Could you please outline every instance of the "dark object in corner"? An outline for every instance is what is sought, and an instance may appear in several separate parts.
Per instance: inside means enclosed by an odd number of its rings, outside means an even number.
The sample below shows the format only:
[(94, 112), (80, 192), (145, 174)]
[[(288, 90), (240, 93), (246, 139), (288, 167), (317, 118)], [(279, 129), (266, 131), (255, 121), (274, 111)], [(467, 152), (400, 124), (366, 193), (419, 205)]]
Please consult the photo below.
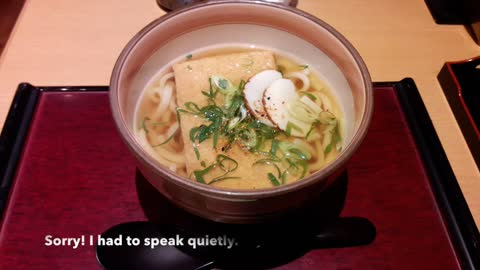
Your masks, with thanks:
[(463, 24), (476, 43), (480, 45), (480, 1), (476, 0), (424, 0), (429, 9), (436, 23), (441, 24)]

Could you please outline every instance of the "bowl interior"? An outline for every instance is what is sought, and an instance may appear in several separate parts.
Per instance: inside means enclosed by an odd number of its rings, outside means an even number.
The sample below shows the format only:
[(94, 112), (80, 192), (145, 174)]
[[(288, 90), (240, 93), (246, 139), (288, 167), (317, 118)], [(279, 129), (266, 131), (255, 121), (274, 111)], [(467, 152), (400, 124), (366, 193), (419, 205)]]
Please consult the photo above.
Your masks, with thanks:
[[(132, 81), (130, 95), (127, 99), (126, 118), (129, 123), (133, 123), (135, 118), (134, 113), (139, 96), (146, 85), (153, 81), (158, 80), (162, 73), (174, 63), (185, 60), (186, 55), (196, 55), (217, 48), (244, 48), (273, 50), (288, 56), (300, 64), (307, 64), (321, 78), (323, 82), (327, 83), (339, 102), (343, 112), (346, 125), (344, 130), (345, 138), (344, 143), (348, 143), (353, 135), (355, 120), (354, 103), (351, 89), (344, 75), (332, 60), (321, 50), (297, 36), (281, 30), (266, 26), (247, 24), (225, 24), (208, 26), (186, 33), (170, 41), (153, 53), (139, 70)], [(132, 128), (137, 125), (129, 124), (128, 126)]]
[(348, 157), (358, 145), (357, 141), (363, 137), (371, 110), (370, 106), (371, 84), (368, 74), (361, 59), (346, 40), (328, 25), (301, 12), (292, 9), (265, 4), (260, 4), (227, 2), (223, 3), (210, 4), (188, 9), (163, 17), (149, 25), (130, 42), (120, 57), (112, 77), (112, 89), (115, 93), (112, 107), (118, 124), (120, 118), (120, 131), (134, 152), (142, 152), (141, 148), (135, 141), (133, 134), (136, 106), (142, 91), (158, 74), (175, 62), (184, 60), (186, 55), (199, 53), (203, 50), (227, 46), (267, 49), (281, 52), (303, 64), (307, 64), (330, 86), (344, 112), (344, 142), (342, 155), (318, 173), (327, 175), (346, 160), (337, 161), (346, 153)]

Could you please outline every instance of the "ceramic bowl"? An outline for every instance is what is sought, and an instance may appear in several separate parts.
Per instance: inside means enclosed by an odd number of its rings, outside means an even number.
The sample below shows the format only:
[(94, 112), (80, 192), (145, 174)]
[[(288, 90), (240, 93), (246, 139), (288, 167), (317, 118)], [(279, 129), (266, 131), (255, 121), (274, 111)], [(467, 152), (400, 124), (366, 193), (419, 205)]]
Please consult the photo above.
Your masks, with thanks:
[[(322, 20), (295, 8), (255, 1), (215, 1), (193, 6), (170, 13), (152, 22), (131, 39), (119, 57), (113, 71), (110, 84), (110, 102), (114, 120), (122, 138), (138, 161), (138, 167), (148, 181), (165, 196), (178, 206), (192, 213), (208, 219), (229, 223), (250, 223), (267, 221), (289, 213), (310, 204), (322, 196), (322, 192), (337, 178), (361, 143), (367, 131), (371, 119), (373, 107), (373, 96), (371, 79), (364, 63), (357, 51), (353, 47), (342, 35)], [(307, 59), (309, 64), (331, 86), (343, 110), (346, 124), (343, 149), (339, 157), (322, 169), (300, 181), (290, 184), (269, 189), (253, 190), (227, 190), (206, 185), (178, 176), (154, 160), (140, 145), (134, 137), (134, 117), (135, 107), (142, 91), (153, 77), (164, 67), (187, 55), (196, 53), (206, 48), (232, 46), (236, 45), (277, 50), (285, 52), (298, 59)]]

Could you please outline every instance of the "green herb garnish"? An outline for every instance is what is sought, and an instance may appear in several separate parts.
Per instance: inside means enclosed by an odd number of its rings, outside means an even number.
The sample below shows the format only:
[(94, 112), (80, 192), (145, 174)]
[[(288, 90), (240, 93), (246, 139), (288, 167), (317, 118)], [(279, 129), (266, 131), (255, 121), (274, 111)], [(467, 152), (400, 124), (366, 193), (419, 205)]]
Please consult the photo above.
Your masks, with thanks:
[[(267, 158), (257, 160), (253, 166), (262, 164), (272, 166), (274, 170), (266, 176), (274, 186), (285, 184), (290, 176), (303, 178), (307, 172), (307, 163), (312, 157), (310, 152), (300, 145), (289, 142), (282, 142), (275, 138), (282, 132), (277, 129), (266, 125), (249, 114), (245, 107), (243, 92), (245, 81), (241, 81), (238, 86), (233, 85), (228, 79), (218, 76), (212, 76), (209, 80), (209, 88), (201, 93), (207, 98), (208, 104), (203, 106), (190, 102), (185, 103), (182, 109), (176, 111), (196, 115), (204, 120), (202, 124), (190, 130), (189, 136), (198, 160), (200, 160), (198, 145), (211, 138), (215, 149), (221, 137), (224, 143), (220, 149), (224, 154), (235, 144), (240, 145), (243, 149), (259, 155), (263, 155)], [(203, 161), (199, 164), (205, 169), (194, 171), (193, 175), (198, 182), (210, 184), (229, 179), (238, 178), (228, 174), (238, 168), (238, 162), (225, 155), (219, 153), (214, 163), (209, 166)], [(325, 122), (329, 124), (337, 123), (329, 112), (320, 116), (312, 125), (306, 136), (310, 135), (316, 126)], [(309, 127), (301, 127), (292, 122), (288, 122), (285, 133), (289, 137), (294, 130), (304, 134)], [(214, 167), (224, 172), (206, 181), (206, 176)], [(216, 105), (218, 93), (222, 94), (225, 102), (221, 105)], [(316, 98), (312, 93), (304, 92), (303, 94), (314, 100)], [(267, 144), (269, 148), (265, 149)]]
[(270, 152), (269, 153), (271, 157), (276, 157), (277, 149), (278, 151), (279, 141), (274, 139), (275, 140), (272, 140)]
[[(307, 162), (311, 159), (311, 155), (308, 150), (297, 144), (292, 143), (288, 142), (281, 142), (277, 140), (272, 140), (272, 146), (269, 153), (272, 158), (262, 159), (256, 161), (253, 165), (263, 164), (272, 165), (276, 169), (277, 175), (275, 178), (279, 184), (285, 184), (287, 179), (287, 175), (300, 175), (298, 179), (302, 178), (306, 175), (307, 171)], [(288, 167), (283, 171), (281, 170), (279, 165), (277, 165), (281, 163)], [(275, 185), (272, 177), (268, 175), (269, 180)]]
[(236, 179), (240, 177), (225, 176), (229, 173), (235, 171), (238, 167), (238, 162), (231, 158), (227, 156), (220, 154), (216, 156), (216, 164), (219, 168), (225, 172), (224, 174), (213, 179), (208, 183), (210, 185), (217, 182), (229, 179)]
[[(142, 122), (140, 126), (140, 129), (143, 129), (147, 135), (149, 132), (149, 128), (148, 130), (146, 122), (152, 120), (147, 116), (145, 117), (144, 117)], [(165, 123), (163, 122), (155, 122), (153, 123), (148, 124), (151, 126), (156, 126), (165, 125)]]
[[(245, 107), (243, 93), (242, 91), (245, 85), (245, 81), (241, 81), (238, 87), (234, 86), (231, 82), (224, 78), (219, 76), (212, 76), (209, 81), (210, 87), (208, 91), (202, 91), (202, 94), (208, 99), (209, 104), (202, 107), (193, 102), (188, 102), (184, 104), (184, 108), (177, 111), (196, 115), (206, 120), (206, 123), (191, 129), (189, 136), (191, 141), (194, 145), (194, 151), (199, 144), (212, 137), (213, 142), (213, 147), (216, 148), (220, 135), (228, 141), (222, 148), (223, 153), (229, 150), (233, 143), (238, 143), (251, 152), (261, 152), (266, 140), (272, 139), (278, 134), (277, 130), (264, 124), (250, 116)], [(221, 107), (214, 104), (218, 91), (225, 96), (225, 104)]]
[(238, 162), (231, 158), (225, 155), (222, 154), (218, 154), (216, 158), (216, 162), (220, 168), (221, 169), (226, 172), (231, 172), (237, 169), (238, 167)]
[(202, 90), (202, 94), (208, 98), (209, 105), (210, 104), (215, 104), (215, 99), (218, 92), (218, 91), (213, 89), (212, 80), (213, 79), (209, 78), (209, 92), (203, 91)]
[(195, 155), (198, 161), (199, 159), (200, 161), (200, 154), (197, 146), (194, 144), (193, 147)]
[(240, 131), (238, 137), (240, 138), (243, 145), (249, 148), (252, 148), (256, 146), (257, 144), (257, 136), (256, 132), (252, 129), (249, 129)]
[(317, 100), (317, 97), (311, 93), (307, 91), (299, 91), (300, 94), (303, 95), (307, 96), (309, 98), (313, 101)]
[(218, 177), (211, 180), (208, 184), (209, 185), (213, 184), (217, 182), (224, 181), (222, 180), (234, 179), (238, 179), (241, 177), (233, 177), (225, 176), (223, 177)]
[(185, 58), (188, 60), (192, 58), (192, 54), (188, 54), (188, 56), (187, 54)]
[(292, 148), (291, 150), (290, 148), (290, 153), (296, 156), (298, 159), (303, 160), (308, 160), (310, 159), (308, 155), (309, 154), (307, 154), (296, 148)]
[(169, 136), (165, 141), (161, 143), (156, 145), (152, 145), (152, 147), (156, 147), (164, 145), (171, 141), (174, 137), (176, 132), (175, 132)]
[(145, 117), (144, 118), (141, 124), (141, 129), (143, 129), (144, 130), (147, 135), (149, 131), (146, 125), (146, 121), (152, 120), (147, 116)]
[(315, 120), (312, 124), (309, 130), (305, 136), (305, 139), (309, 139), (308, 138), (315, 129), (320, 123), (320, 121), (319, 120)]
[(223, 79), (219, 79), (218, 84), (219, 87), (224, 90), (227, 90), (228, 84), (227, 80), (222, 78)]
[[(214, 163), (202, 170), (196, 170), (192, 172), (197, 182), (205, 184), (212, 184), (223, 180), (239, 178), (239, 177), (226, 176), (229, 173), (235, 171), (238, 167), (238, 162), (231, 158), (225, 155), (220, 154), (216, 156), (216, 160)], [(216, 167), (225, 172), (219, 176), (214, 178), (207, 183), (204, 177), (207, 174)], [(201, 162), (205, 165), (204, 161)]]
[(298, 66), (304, 69), (308, 69), (309, 67), (309, 65), (305, 64), (304, 65), (300, 65)]
[(189, 134), (190, 140), (194, 143), (196, 142), (201, 143), (213, 135), (213, 147), (216, 147), (218, 139), (219, 131), (223, 118), (223, 112), (221, 108), (215, 105), (208, 105), (201, 108), (196, 104), (192, 102), (187, 102), (184, 106), (186, 107), (188, 112), (202, 117), (209, 121), (210, 123), (208, 126), (203, 124), (198, 127), (192, 128)]
[(197, 170), (193, 171), (193, 174), (197, 182), (205, 184), (207, 184), (207, 183), (204, 178), (204, 176), (212, 170), (215, 166), (215, 164), (213, 164), (202, 170)]
[(325, 148), (324, 152), (327, 154), (331, 152), (333, 148), (333, 144), (331, 143)]
[(257, 160), (253, 165), (253, 166), (261, 164), (271, 165), (272, 166), (276, 169), (278, 177), (281, 177), (282, 173), (279, 167), (276, 163), (280, 161), (279, 160), (273, 159), (259, 159), (261, 160)]
[(267, 175), (270, 181), (273, 185), (274, 186), (279, 186), (280, 184), (280, 183), (276, 177), (271, 173), (268, 173)]
[(337, 147), (336, 146), (341, 140), (341, 138), (340, 133), (338, 128), (338, 124), (336, 124), (336, 125), (332, 132), (332, 138), (330, 143), (324, 150), (326, 154), (330, 153), (333, 149), (333, 147)]
[(291, 135), (291, 133), (293, 129), (298, 131), (301, 132), (302, 132), (302, 129), (297, 125), (289, 121), (288, 123), (287, 121), (286, 129), (285, 131), (286, 135), (290, 137)]

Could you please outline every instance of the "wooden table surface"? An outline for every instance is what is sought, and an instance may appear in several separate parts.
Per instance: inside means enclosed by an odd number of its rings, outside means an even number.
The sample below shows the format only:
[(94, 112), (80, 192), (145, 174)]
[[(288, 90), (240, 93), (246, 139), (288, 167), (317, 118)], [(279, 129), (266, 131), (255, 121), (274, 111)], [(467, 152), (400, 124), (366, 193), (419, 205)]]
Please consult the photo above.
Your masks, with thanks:
[[(412, 77), (416, 82), (477, 224), (480, 224), (480, 175), (436, 78), (444, 62), (465, 59), (480, 55), (480, 47), (474, 43), (463, 26), (436, 25), (423, 0), (372, 0), (368, 1), (350, 0), (300, 0), (298, 8), (309, 12), (326, 21), (346, 36), (358, 50), (366, 62), (374, 81), (397, 81), (405, 77)], [(18, 83), (27, 81), (35, 85), (107, 85), (115, 60), (128, 40), (145, 25), (165, 13), (156, 4), (155, 0), (101, 0), (68, 1), (64, 0), (27, 0), (11, 36), (0, 58), (0, 126), (2, 126)]]

